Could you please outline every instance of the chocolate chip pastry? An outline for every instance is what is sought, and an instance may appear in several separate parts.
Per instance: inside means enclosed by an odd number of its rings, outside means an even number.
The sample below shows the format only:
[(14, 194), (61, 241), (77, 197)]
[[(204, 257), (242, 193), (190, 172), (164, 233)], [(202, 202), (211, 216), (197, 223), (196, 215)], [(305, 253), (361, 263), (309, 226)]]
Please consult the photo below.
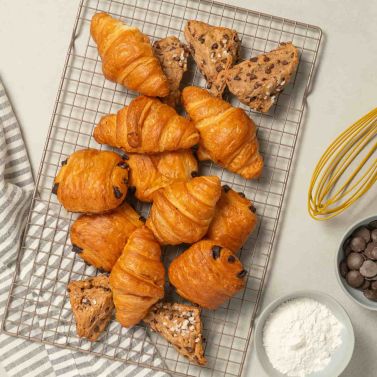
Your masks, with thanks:
[(247, 272), (233, 252), (216, 244), (216, 242), (208, 240), (203, 240), (194, 244), (179, 256), (172, 261), (169, 268), (169, 279), (171, 283), (177, 289), (177, 293), (184, 298), (205, 308), (210, 309), (215, 309), (228, 300), (235, 294), (245, 286)]
[(128, 164), (116, 153), (109, 151), (101, 151), (94, 149), (86, 149), (75, 152), (65, 161), (54, 181), (54, 185), (52, 191), (66, 210), (73, 212), (92, 213), (101, 213), (109, 211), (119, 206), (123, 201), (127, 193), (128, 185)]
[(112, 298), (112, 294), (110, 289), (108, 276), (102, 275), (85, 280), (70, 282), (67, 289), (69, 293), (70, 301), (72, 309), (76, 322), (77, 336), (86, 338), (91, 341), (96, 341), (97, 339), (106, 327), (112, 316), (114, 306)]
[(180, 92), (179, 88), (183, 75), (187, 70), (187, 60), (189, 53), (187, 46), (180, 42), (178, 38), (174, 36), (169, 36), (155, 42), (153, 45), (154, 53), (159, 60), (162, 67), (163, 71), (167, 78), (169, 83), (170, 93), (167, 97), (163, 98), (162, 101), (173, 107), (179, 104), (180, 100)]
[(151, 329), (161, 335), (177, 349), (177, 351), (194, 363), (201, 365), (205, 365), (207, 361), (204, 355), (202, 331), (202, 324), (200, 316), (200, 309), (196, 307), (177, 303), (159, 302), (150, 311), (144, 321)]
[(142, 226), (145, 220), (128, 204), (125, 201), (121, 206), (108, 213), (95, 215), (82, 215), (73, 223), (70, 232), (70, 237), (72, 245), (72, 251), (76, 253), (87, 263), (101, 270), (109, 272), (120, 256), (129, 237), (135, 229)]
[(225, 73), (227, 69), (231, 68), (238, 58), (240, 43), (237, 32), (234, 30), (222, 27), (212, 26), (200, 21), (189, 20), (184, 30), (184, 34), (192, 55), (200, 71), (205, 78), (208, 84), (208, 88), (213, 95), (221, 97), (226, 85), (226, 80)]
[(259, 55), (236, 65), (227, 72), (226, 82), (230, 92), (237, 96), (239, 100), (253, 109), (262, 112), (267, 112), (275, 102), (277, 94), (281, 92), (290, 80), (296, 69), (299, 61), (297, 48), (291, 43), (281, 43), (277, 49), (267, 53)]
[(257, 222), (256, 209), (250, 200), (246, 198), (242, 192), (237, 193), (228, 186), (226, 185), (222, 187), (222, 191), (220, 199), (216, 205), (215, 214), (207, 233), (206, 238), (216, 242), (217, 244), (227, 248), (235, 252), (239, 250), (255, 227)]

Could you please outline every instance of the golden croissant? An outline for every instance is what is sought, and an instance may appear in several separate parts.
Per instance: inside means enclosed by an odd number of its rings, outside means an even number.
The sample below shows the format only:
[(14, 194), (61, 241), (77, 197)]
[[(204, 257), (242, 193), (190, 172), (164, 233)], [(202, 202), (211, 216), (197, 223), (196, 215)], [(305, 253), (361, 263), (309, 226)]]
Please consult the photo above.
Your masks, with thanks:
[(157, 191), (153, 197), (153, 203), (146, 224), (153, 232), (157, 240), (162, 244), (177, 245), (183, 243), (193, 243), (201, 239), (206, 233), (214, 215), (215, 211), (215, 207), (221, 193), (221, 186), (220, 179), (215, 176), (202, 176), (193, 179), (188, 182), (176, 182), (168, 186)]
[(193, 153), (189, 150), (180, 150), (182, 151), (168, 152), (152, 155), (130, 154), (127, 161), (130, 167), (129, 187), (135, 191), (135, 197), (141, 201), (152, 202), (154, 192), (161, 188), (178, 181), (188, 181), (193, 177), (198, 176), (198, 165)]
[(101, 151), (93, 149), (87, 149), (74, 152), (64, 163), (54, 181), (53, 191), (65, 209), (72, 212), (99, 213), (105, 212), (113, 209), (119, 206), (123, 201), (127, 193), (128, 173), (128, 164), (124, 162), (118, 154), (110, 151)]
[(169, 267), (169, 280), (173, 286), (177, 289), (177, 293), (184, 298), (205, 308), (210, 309), (215, 309), (228, 300), (236, 293), (245, 286), (247, 272), (233, 252), (216, 244), (216, 242), (208, 240), (201, 240), (193, 245), (188, 249), (172, 261)]
[(237, 252), (245, 242), (250, 234), (254, 230), (257, 221), (256, 210), (251, 201), (246, 198), (242, 192), (238, 193), (231, 189), (228, 185), (224, 185), (221, 196), (217, 203), (214, 217), (209, 227), (206, 238), (216, 242), (219, 246), (225, 247), (235, 252)]
[(155, 153), (167, 151), (173, 151), (181, 149), (187, 149), (198, 143), (199, 139), (199, 135), (192, 122), (185, 118), (177, 114), (175, 110), (157, 99), (141, 96), (135, 99), (127, 106), (118, 111), (117, 115), (113, 114), (104, 116), (94, 130), (94, 137), (97, 142), (120, 148), (127, 152), (140, 153)]
[(72, 225), (70, 231), (70, 238), (73, 246), (72, 250), (78, 254), (83, 260), (101, 270), (109, 272), (120, 256), (129, 237), (137, 228), (143, 225), (143, 218), (128, 204), (125, 201), (121, 206), (107, 213), (95, 215), (81, 215)]
[(141, 321), (147, 314), (149, 310), (156, 302), (164, 297), (164, 282), (165, 272), (164, 267), (161, 261), (161, 250), (151, 231), (144, 226), (135, 230), (130, 236), (122, 254), (112, 269), (110, 276), (110, 286), (113, 293), (113, 298), (116, 311), (116, 319), (125, 327), (132, 327)]
[(259, 144), (256, 135), (256, 127), (254, 123), (246, 114), (242, 109), (233, 107), (227, 102), (213, 96), (207, 91), (198, 87), (186, 87), (183, 91), (182, 95), (184, 107), (193, 121), (200, 134), (200, 144), (198, 152), (198, 156), (200, 160), (211, 160), (223, 167), (248, 179), (256, 178), (260, 176), (263, 168), (263, 160), (259, 152)]
[(97, 45), (102, 62), (102, 69), (105, 77), (110, 80), (119, 83), (128, 88), (149, 96), (153, 96), (166, 97), (169, 93), (169, 84), (167, 79), (163, 72), (158, 59), (154, 56), (152, 47), (148, 37), (135, 27), (129, 26), (105, 13), (98, 13), (93, 16), (91, 23), (91, 34)]

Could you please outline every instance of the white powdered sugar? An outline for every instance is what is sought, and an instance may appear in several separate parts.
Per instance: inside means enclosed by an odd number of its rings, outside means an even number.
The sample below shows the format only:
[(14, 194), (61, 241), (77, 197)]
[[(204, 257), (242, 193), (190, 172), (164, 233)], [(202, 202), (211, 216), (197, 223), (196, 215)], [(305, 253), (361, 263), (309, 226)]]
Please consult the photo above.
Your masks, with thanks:
[(310, 374), (324, 369), (330, 361), (335, 350), (341, 343), (341, 333), (343, 326), (326, 306), (312, 299), (306, 298), (297, 298), (284, 303), (271, 313), (265, 324), (263, 332), (263, 342), (268, 358), (275, 369), (288, 376), (295, 377), (304, 377)]

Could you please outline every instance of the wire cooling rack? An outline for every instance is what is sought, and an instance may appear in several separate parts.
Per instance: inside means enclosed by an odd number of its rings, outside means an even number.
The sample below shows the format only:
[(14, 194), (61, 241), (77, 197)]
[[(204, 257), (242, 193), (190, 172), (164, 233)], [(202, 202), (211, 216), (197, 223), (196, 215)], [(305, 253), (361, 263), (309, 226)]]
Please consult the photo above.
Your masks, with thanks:
[[(81, 0), (49, 130), (32, 203), (2, 326), (3, 332), (19, 337), (140, 365), (182, 376), (241, 376), (253, 326), (263, 290), (297, 138), (321, 40), (322, 32), (317, 27), (211, 1), (199, 0), (129, 0), (125, 3), (119, 0)], [(89, 147), (106, 148), (97, 144), (92, 137), (93, 128), (103, 114), (115, 112), (135, 97), (135, 93), (104, 79), (96, 47), (88, 34), (91, 17), (98, 11), (105, 11), (140, 29), (150, 37), (152, 41), (170, 35), (175, 35), (184, 40), (182, 31), (187, 20), (193, 19), (236, 29), (242, 41), (241, 58), (246, 58), (276, 48), (281, 41), (292, 41), (300, 50), (300, 62), (296, 74), (268, 114), (261, 114), (251, 111), (232, 97), (227, 97), (233, 104), (246, 109), (258, 126), (258, 136), (265, 163), (264, 175), (258, 180), (248, 181), (210, 163), (201, 164), (201, 174), (217, 174), (227, 184), (254, 201), (259, 219), (258, 226), (240, 252), (240, 258), (249, 272), (246, 288), (216, 311), (202, 311), (208, 366), (201, 367), (191, 364), (156, 334), (148, 334), (142, 325), (127, 330), (113, 320), (98, 341), (93, 343), (77, 337), (66, 288), (68, 281), (97, 275), (98, 271), (87, 265), (72, 252), (68, 233), (70, 225), (77, 216), (66, 212), (51, 193), (53, 182), (62, 162), (75, 150)], [(206, 83), (191, 60), (185, 83), (204, 87)], [(181, 249), (167, 248), (164, 253), (167, 264)], [(145, 217), (150, 209), (146, 204), (135, 202), (137, 208)], [(167, 284), (167, 298), (179, 299)]]

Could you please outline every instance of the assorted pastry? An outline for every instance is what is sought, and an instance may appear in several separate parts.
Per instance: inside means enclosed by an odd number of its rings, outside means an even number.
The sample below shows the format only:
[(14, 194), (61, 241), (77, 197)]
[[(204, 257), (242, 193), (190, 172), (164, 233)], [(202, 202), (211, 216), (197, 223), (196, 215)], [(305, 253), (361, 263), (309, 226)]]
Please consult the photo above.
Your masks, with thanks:
[[(200, 308), (215, 310), (245, 287), (248, 273), (236, 255), (256, 226), (257, 222), (256, 209), (250, 200), (226, 185), (222, 187), (218, 176), (200, 176), (197, 160), (211, 160), (222, 167), (247, 179), (259, 178), (262, 173), (263, 163), (256, 134), (256, 126), (244, 110), (234, 107), (221, 98), (226, 86), (242, 101), (258, 111), (268, 111), (276, 93), (280, 92), (293, 74), (298, 63), (297, 50), (291, 43), (283, 44), (276, 50), (237, 64), (241, 42), (236, 31), (191, 20), (183, 31), (189, 48), (173, 35), (151, 44), (148, 37), (135, 27), (129, 26), (105, 13), (98, 13), (91, 20), (91, 34), (97, 45), (105, 77), (141, 94), (115, 114), (104, 115), (92, 134), (98, 143), (121, 149), (122, 153), (89, 149), (77, 151), (64, 161), (55, 179), (52, 191), (67, 211), (83, 213), (73, 222), (70, 232), (72, 251), (88, 264), (109, 275), (100, 275), (87, 280), (69, 282), (68, 289), (72, 310), (76, 321), (77, 335), (95, 342), (114, 314), (122, 326), (129, 328), (141, 322), (165, 338), (184, 356), (198, 365), (205, 365), (203, 333)], [(179, 88), (186, 69), (189, 50), (207, 82), (209, 91), (196, 87)], [(187, 244), (186, 250), (172, 261), (165, 273), (161, 246)], [(181, 297), (195, 305), (163, 301), (166, 276)], [(133, 197), (141, 201), (151, 203), (149, 216), (145, 220), (127, 201)], [(181, 100), (189, 118), (179, 115), (174, 108)]]

